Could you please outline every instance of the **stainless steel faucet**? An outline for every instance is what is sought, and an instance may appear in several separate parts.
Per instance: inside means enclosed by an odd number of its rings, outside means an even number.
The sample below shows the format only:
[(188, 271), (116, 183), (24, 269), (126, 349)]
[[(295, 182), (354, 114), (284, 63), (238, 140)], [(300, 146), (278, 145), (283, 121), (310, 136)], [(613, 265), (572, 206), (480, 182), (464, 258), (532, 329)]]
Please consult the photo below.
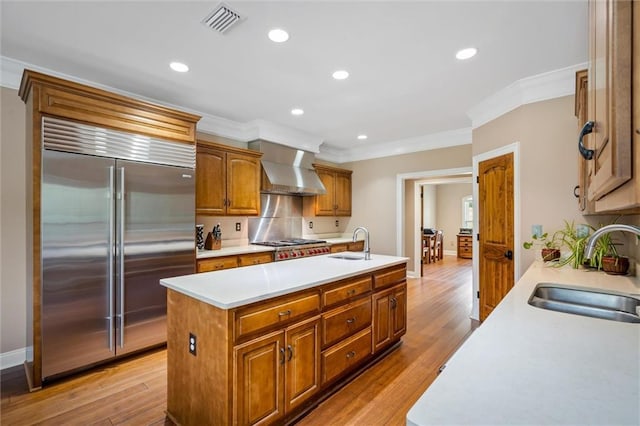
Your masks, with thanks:
[(364, 227), (358, 227), (354, 230), (353, 235), (353, 240), (351, 241), (355, 242), (356, 240), (357, 234), (359, 231), (363, 231), (365, 235), (364, 249), (365, 259), (365, 260), (369, 260), (371, 259), (370, 254), (369, 235), (369, 231)]
[(590, 259), (593, 254), (597, 240), (603, 235), (611, 232), (618, 231), (629, 232), (635, 234), (636, 236), (640, 236), (640, 227), (635, 226), (631, 225), (621, 224), (612, 224), (603, 227), (595, 231), (588, 240), (585, 247), (585, 259)]

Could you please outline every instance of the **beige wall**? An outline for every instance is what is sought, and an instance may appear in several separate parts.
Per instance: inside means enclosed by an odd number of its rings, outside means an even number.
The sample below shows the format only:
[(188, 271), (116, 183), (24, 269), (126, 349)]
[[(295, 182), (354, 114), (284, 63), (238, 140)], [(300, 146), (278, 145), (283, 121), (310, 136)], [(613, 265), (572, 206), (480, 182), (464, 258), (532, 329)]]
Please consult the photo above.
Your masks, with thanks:
[(443, 230), (444, 234), (444, 249), (447, 251), (457, 251), (457, 235), (462, 224), (462, 198), (472, 194), (472, 187), (471, 183), (461, 183), (459, 184), (441, 184), (436, 186), (437, 228)]
[(1, 163), (0, 176), (1, 193), (0, 216), (0, 343), (0, 354), (24, 348), (27, 344), (26, 335), (26, 256), (27, 252), (26, 241), (26, 175), (25, 162), (26, 157), (25, 144), (25, 105), (19, 97), (16, 90), (1, 88), (0, 97), (0, 159)]
[[(371, 236), (371, 250), (375, 253), (396, 255), (396, 179), (398, 175), (419, 172), (451, 169), (465, 167), (471, 167), (471, 145), (463, 145), (454, 147), (361, 161), (346, 163), (340, 166), (353, 170), (353, 210), (347, 229), (352, 229), (358, 226), (364, 226), (369, 229)], [(405, 223), (414, 224), (413, 208), (405, 217)], [(412, 257), (412, 252), (407, 252), (405, 256)], [(401, 231), (406, 234), (405, 230)]]

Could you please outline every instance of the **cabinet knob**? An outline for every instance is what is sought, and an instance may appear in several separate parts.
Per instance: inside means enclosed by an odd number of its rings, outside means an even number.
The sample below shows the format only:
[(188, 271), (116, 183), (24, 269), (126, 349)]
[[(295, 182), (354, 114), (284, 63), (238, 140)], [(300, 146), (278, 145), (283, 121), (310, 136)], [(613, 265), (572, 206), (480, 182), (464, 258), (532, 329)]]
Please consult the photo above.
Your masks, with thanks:
[(291, 314), (291, 310), (285, 310), (287, 311), (282, 311), (277, 314), (281, 317), (282, 316), (287, 316)]
[(346, 354), (346, 358), (348, 358), (348, 359), (353, 357), (357, 354), (356, 353), (355, 351), (351, 351)]
[(346, 320), (347, 325), (348, 324), (352, 324), (355, 323), (356, 319), (356, 317), (353, 317)]

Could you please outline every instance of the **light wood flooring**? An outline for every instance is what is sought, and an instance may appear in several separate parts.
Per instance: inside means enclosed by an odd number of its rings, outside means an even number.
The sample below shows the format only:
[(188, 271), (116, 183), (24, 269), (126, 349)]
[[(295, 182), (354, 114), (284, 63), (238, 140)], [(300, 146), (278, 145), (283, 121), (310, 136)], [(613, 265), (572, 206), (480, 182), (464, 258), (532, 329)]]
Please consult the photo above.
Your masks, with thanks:
[[(399, 348), (325, 401), (300, 421), (298, 425), (405, 425), (405, 414), (436, 377), (439, 369), (478, 324), (469, 319), (472, 297), (471, 260), (460, 259), (453, 256), (445, 256), (444, 260), (423, 266), (423, 278), (408, 280), (408, 317), (407, 332)], [(40, 391), (29, 393), (22, 366), (3, 370), (0, 379), (1, 392), (0, 425), (173, 425), (165, 416), (166, 402), (166, 350), (161, 349), (110, 364), (51, 384)]]

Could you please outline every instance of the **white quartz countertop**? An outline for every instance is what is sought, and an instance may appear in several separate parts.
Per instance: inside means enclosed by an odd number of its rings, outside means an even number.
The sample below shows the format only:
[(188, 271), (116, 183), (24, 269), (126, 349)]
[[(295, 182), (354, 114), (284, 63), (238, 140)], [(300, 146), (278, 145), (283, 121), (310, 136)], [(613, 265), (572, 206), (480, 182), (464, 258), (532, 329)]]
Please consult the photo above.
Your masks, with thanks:
[(605, 289), (635, 294), (640, 293), (640, 282), (637, 278), (610, 276), (600, 272), (547, 267), (536, 261), (493, 312), (448, 361), (446, 367), (407, 414), (407, 425), (589, 425), (640, 425), (640, 324), (625, 323), (556, 312), (531, 306), (527, 302), (536, 284), (540, 282), (547, 282)]
[[(263, 300), (347, 278), (389, 266), (405, 263), (409, 259), (400, 257), (372, 254), (370, 260), (349, 260), (333, 258), (329, 255), (316, 256), (305, 258), (223, 270), (163, 279), (159, 282), (166, 287), (187, 295), (201, 301), (223, 309), (228, 309)], [(360, 255), (358, 251), (353, 255)]]

